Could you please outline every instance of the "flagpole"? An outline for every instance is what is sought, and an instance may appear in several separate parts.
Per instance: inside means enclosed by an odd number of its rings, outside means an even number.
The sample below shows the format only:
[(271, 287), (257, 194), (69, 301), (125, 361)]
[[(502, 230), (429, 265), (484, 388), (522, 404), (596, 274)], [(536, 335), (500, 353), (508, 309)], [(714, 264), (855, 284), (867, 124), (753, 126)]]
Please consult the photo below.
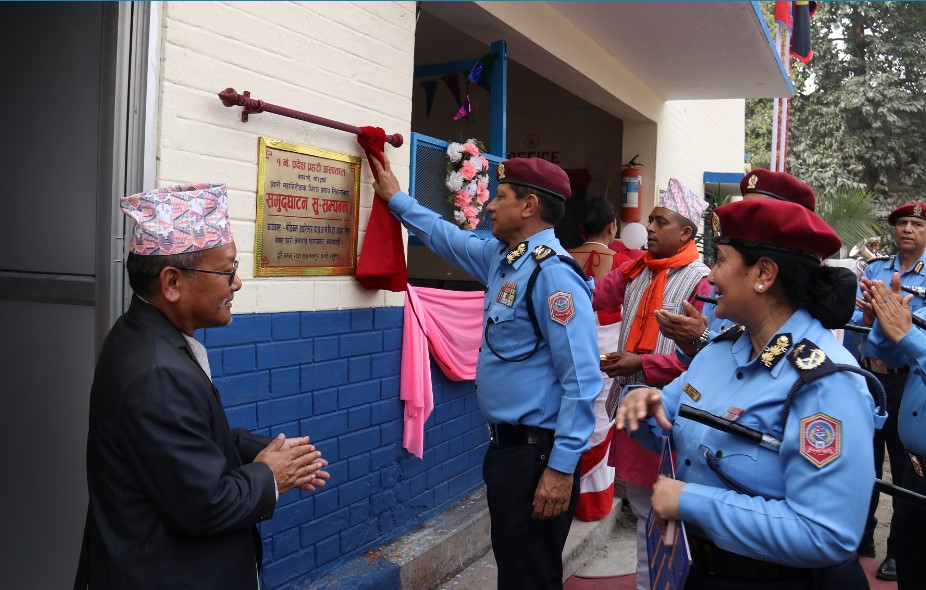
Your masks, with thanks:
[[(787, 149), (790, 102), (789, 98), (782, 98), (781, 127), (779, 145), (779, 164), (777, 170), (782, 172), (786, 171), (786, 153)], [(786, 71), (790, 80), (792, 62), (790, 50), (791, 38), (791, 32), (787, 30), (785, 32), (785, 43), (784, 41), (785, 53), (784, 62), (786, 66)]]
[[(773, 100), (772, 127), (772, 132), (770, 158), (769, 168), (773, 171), (777, 171), (777, 148), (778, 138), (779, 116), (779, 98), (775, 97)], [(782, 26), (779, 23), (776, 29), (776, 49), (781, 55), (781, 30)]]

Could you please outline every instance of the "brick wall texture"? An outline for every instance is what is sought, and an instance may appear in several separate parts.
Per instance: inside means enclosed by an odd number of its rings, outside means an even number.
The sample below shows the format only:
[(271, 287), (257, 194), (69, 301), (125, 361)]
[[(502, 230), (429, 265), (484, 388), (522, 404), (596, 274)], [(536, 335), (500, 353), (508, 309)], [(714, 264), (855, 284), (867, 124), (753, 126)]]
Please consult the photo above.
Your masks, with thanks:
[(231, 425), (267, 435), (309, 436), (330, 462), (330, 484), (313, 492), (292, 491), (280, 497), (273, 519), (261, 524), (264, 547), (264, 586), (266, 590), (298, 588), (343, 563), (409, 531), (482, 485), (481, 465), (487, 439), (484, 421), (478, 410), (472, 382), (450, 382), (432, 363), (435, 409), (426, 424), (424, 459), (416, 458), (402, 448), (404, 402), (399, 399), (399, 371), (401, 352), (402, 307), (330, 311), (235, 315), (232, 325), (197, 332), (197, 337), (207, 346), (211, 368)]

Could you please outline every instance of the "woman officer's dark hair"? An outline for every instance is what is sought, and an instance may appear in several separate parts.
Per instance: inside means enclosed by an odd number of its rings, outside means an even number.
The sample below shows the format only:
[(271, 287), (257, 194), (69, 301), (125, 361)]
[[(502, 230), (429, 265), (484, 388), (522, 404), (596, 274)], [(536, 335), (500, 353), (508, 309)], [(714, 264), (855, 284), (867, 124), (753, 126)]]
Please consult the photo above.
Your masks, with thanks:
[(828, 329), (843, 328), (853, 315), (855, 305), (857, 281), (855, 274), (849, 268), (822, 266), (819, 261), (805, 255), (761, 248), (749, 248), (736, 244), (731, 244), (742, 257), (744, 265), (750, 267), (756, 264), (761, 257), (769, 258), (778, 265), (778, 279), (773, 289), (778, 289), (779, 293), (796, 308), (804, 308)]

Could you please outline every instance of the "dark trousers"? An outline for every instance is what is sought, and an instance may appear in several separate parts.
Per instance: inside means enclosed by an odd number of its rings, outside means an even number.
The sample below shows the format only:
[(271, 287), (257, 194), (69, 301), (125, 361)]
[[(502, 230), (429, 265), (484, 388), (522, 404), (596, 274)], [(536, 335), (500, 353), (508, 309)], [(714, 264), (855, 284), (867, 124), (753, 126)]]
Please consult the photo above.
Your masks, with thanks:
[(794, 575), (775, 579), (764, 579), (761, 575), (753, 578), (744, 578), (704, 573), (693, 566), (689, 571), (684, 590), (869, 590), (869, 583), (856, 555), (840, 565), (823, 568), (796, 570)]
[(811, 574), (804, 577), (790, 578), (776, 580), (750, 579), (706, 574), (693, 568), (689, 571), (684, 590), (815, 590)]
[[(926, 554), (926, 508), (897, 498), (893, 517), (891, 534), (894, 539), (894, 554), (898, 575), (898, 590), (921, 590), (926, 588), (926, 568), (922, 562)], [(915, 492), (926, 495), (926, 478), (919, 477), (912, 470), (908, 468), (900, 485)]]
[[(908, 373), (875, 375), (885, 388), (889, 415), (882, 429), (874, 431), (874, 453), (876, 477), (880, 479), (883, 473), (883, 465), (886, 446), (894, 484), (903, 480), (905, 472), (910, 469), (905, 450), (898, 433), (897, 420), (900, 404)], [(875, 490), (872, 495), (866, 526), (862, 537), (861, 546), (873, 542), (873, 536), (877, 521), (875, 514), (878, 505), (880, 493)], [(891, 528), (887, 541), (887, 549), (885, 558), (894, 556), (896, 545), (894, 528), (897, 518), (892, 518)], [(897, 501), (892, 499), (892, 506), (896, 512)]]
[(492, 545), (497, 564), (499, 590), (529, 590), (562, 589), (562, 553), (570, 527), (579, 492), (579, 478), (575, 475), (568, 512), (555, 519), (541, 522), (532, 518), (534, 492), (547, 463), (553, 440), (543, 436), (536, 444), (497, 445), (490, 443), (484, 460), (483, 473), (487, 489), (487, 500), (490, 512)]

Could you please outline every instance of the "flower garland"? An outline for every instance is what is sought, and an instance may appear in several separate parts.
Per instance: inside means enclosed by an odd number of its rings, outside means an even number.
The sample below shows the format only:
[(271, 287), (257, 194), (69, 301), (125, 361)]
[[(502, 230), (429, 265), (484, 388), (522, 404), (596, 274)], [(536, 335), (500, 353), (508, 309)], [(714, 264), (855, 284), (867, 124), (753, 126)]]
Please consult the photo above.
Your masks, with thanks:
[(446, 151), (448, 159), (445, 185), (450, 191), (448, 199), (455, 207), (454, 220), (462, 229), (474, 230), (479, 222), (479, 216), (485, 204), (489, 200), (488, 179), (489, 161), (480, 154), (485, 149), (477, 139), (470, 139), (463, 143), (450, 143)]

